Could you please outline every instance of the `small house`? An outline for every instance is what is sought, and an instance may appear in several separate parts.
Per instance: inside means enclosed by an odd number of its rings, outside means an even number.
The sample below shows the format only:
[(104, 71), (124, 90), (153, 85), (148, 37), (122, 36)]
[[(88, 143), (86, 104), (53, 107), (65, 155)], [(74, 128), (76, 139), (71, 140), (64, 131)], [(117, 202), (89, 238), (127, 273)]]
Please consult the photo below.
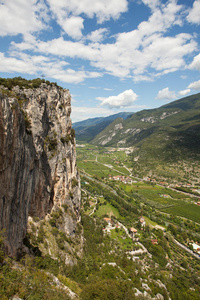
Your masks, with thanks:
[(95, 205), (95, 203), (91, 201), (89, 201), (89, 203), (90, 207)]
[(146, 223), (144, 218), (142, 217), (141, 216), (140, 221), (141, 227), (145, 227)]
[(194, 252), (195, 252), (199, 254), (200, 254), (200, 245), (196, 244), (198, 243), (193, 243), (192, 245)]
[(152, 239), (151, 241), (153, 245), (158, 244), (158, 240), (156, 239)]
[(112, 225), (112, 220), (110, 218), (106, 218), (105, 216), (104, 221), (105, 221), (110, 225)]
[(129, 232), (132, 236), (133, 238), (137, 232), (137, 229), (136, 229), (132, 227), (130, 229), (129, 227)]

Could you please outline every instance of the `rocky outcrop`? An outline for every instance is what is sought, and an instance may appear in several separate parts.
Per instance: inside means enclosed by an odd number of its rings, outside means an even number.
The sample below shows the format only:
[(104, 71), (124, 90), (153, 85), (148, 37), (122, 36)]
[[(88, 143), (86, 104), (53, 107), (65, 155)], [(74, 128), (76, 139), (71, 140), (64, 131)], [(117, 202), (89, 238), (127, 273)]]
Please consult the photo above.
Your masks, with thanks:
[(20, 88), (16, 85), (11, 91), (1, 86), (0, 97), (0, 229), (6, 229), (6, 234), (5, 247), (8, 254), (12, 256), (17, 256), (21, 250), (22, 245), (26, 232), (28, 216), (43, 218), (56, 207), (60, 207), (67, 205), (70, 216), (66, 214), (64, 227), (67, 234), (71, 235), (75, 232), (77, 221), (79, 220), (80, 198), (80, 182), (76, 165), (75, 137), (70, 118), (71, 108), (71, 99), (69, 91), (61, 88), (54, 84), (49, 84), (43, 83), (37, 88)]
[(117, 123), (119, 124), (115, 124), (114, 126), (115, 127), (110, 130), (109, 131), (107, 135), (101, 136), (98, 140), (98, 141), (101, 140), (99, 143), (101, 145), (105, 145), (110, 142), (113, 138), (114, 137), (115, 137), (118, 132), (123, 129), (123, 127), (122, 123)]

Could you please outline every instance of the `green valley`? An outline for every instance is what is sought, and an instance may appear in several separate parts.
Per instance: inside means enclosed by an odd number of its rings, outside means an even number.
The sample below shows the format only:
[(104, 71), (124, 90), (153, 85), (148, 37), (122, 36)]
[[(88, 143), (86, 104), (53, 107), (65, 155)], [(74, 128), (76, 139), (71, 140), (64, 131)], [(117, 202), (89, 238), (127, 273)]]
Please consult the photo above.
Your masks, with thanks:
[[(177, 183), (182, 182), (186, 183), (199, 184), (200, 170), (200, 103), (200, 94), (196, 94), (185, 98), (180, 99), (156, 109), (148, 110), (144, 110), (131, 115), (127, 119), (117, 118), (100, 132), (96, 132), (96, 136), (90, 142), (90, 144), (109, 147), (126, 149), (130, 152), (128, 168), (131, 167), (133, 175), (137, 177), (150, 177), (157, 180)], [(84, 141), (84, 132), (81, 137), (81, 140)], [(110, 159), (114, 159), (111, 155)]]
[[(3, 244), (6, 238), (4, 229), (0, 235), (0, 297), (4, 300), (16, 299), (43, 300), (73, 299), (88, 300), (198, 300), (200, 293), (200, 207), (199, 129), (200, 124), (198, 111), (200, 107), (200, 94), (170, 103), (156, 110), (147, 110), (127, 116), (107, 120), (109, 124), (105, 127), (105, 122), (98, 119), (86, 121), (80, 124), (77, 144), (74, 139), (74, 130), (70, 128), (71, 136), (65, 135), (58, 137), (55, 131), (51, 132), (55, 154), (50, 153), (50, 163), (55, 171), (52, 181), (54, 189), (46, 188), (51, 200), (55, 196), (55, 207), (47, 212), (46, 216), (28, 215), (27, 235), (24, 237), (21, 255), (16, 259), (5, 254)], [(45, 137), (44, 150), (52, 151), (45, 144), (51, 140)], [(38, 84), (52, 88), (44, 81), (38, 80)], [(65, 155), (58, 151), (57, 146), (66, 150)], [(63, 106), (57, 105), (58, 112), (62, 112)], [(71, 170), (73, 166), (78, 168), (77, 174)], [(62, 190), (61, 185), (68, 178), (67, 182)], [(12, 82), (18, 81), (24, 83), (20, 77)], [(82, 200), (77, 204), (76, 197)], [(87, 134), (82, 136), (81, 130)], [(73, 153), (74, 161), (69, 152)], [(103, 131), (98, 132), (102, 127)]]
[[(192, 245), (198, 245), (200, 240), (200, 223), (198, 202), (200, 197), (191, 193), (184, 193), (168, 177), (168, 183), (149, 178), (142, 178), (136, 177), (131, 166), (131, 150), (83, 144), (77, 147), (77, 163), (81, 173), (82, 183), (82, 193), (83, 215), (98, 233), (100, 225), (103, 235), (99, 244), (95, 238), (95, 245), (89, 247), (95, 247), (96, 254), (93, 258), (97, 264), (103, 264), (100, 271), (94, 269), (94, 264), (90, 271), (93, 277), (88, 276), (89, 283), (87, 293), (85, 289), (82, 295), (86, 293), (88, 299), (109, 299), (117, 296), (107, 290), (103, 292), (99, 291), (102, 283), (102, 290), (104, 285), (109, 286), (108, 279), (112, 280), (113, 288), (118, 291), (117, 282), (121, 282), (121, 293), (124, 293), (123, 284), (127, 282), (127, 299), (160, 299), (198, 299), (197, 287), (192, 279), (200, 273), (198, 255), (192, 251)], [(95, 168), (101, 171), (95, 173), (91, 161), (95, 162)], [(199, 191), (199, 186), (189, 188), (194, 189)], [(131, 285), (134, 291), (133, 295), (130, 289)], [(90, 259), (95, 254), (90, 252)], [(123, 299), (124, 295), (116, 299)], [(101, 250), (96, 249), (97, 245)], [(88, 239), (90, 235), (88, 230)], [(138, 274), (140, 279), (138, 282)]]

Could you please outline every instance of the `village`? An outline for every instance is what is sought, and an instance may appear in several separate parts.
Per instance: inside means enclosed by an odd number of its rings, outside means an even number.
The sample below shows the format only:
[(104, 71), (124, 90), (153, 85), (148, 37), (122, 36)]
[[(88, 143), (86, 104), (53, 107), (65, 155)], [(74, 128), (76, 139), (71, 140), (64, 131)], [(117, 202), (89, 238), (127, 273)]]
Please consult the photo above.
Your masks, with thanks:
[(113, 180), (121, 182), (126, 184), (129, 183), (127, 184), (131, 184), (136, 181), (133, 181), (131, 177), (127, 176), (128, 177), (118, 175), (114, 176), (109, 175), (109, 180)]
[[(120, 238), (125, 241), (126, 239), (130, 239), (132, 243), (132, 248), (126, 251), (130, 256), (132, 260), (139, 259), (138, 255), (145, 253), (151, 256), (145, 246), (141, 243), (140, 238), (141, 232), (145, 231), (146, 226), (148, 227), (144, 218), (146, 217), (140, 216), (135, 224), (137, 228), (133, 227), (128, 228), (120, 222), (110, 213), (110, 217), (105, 215), (103, 218), (104, 224), (103, 231), (104, 235), (108, 234), (111, 237), (117, 238), (117, 235), (113, 234), (113, 232), (119, 233), (120, 229), (121, 231)], [(192, 241), (188, 243), (188, 247), (182, 244), (175, 240), (175, 241), (180, 247), (196, 257), (200, 258), (200, 244)], [(101, 195), (97, 195), (95, 196), (89, 195), (88, 199), (88, 203), (90, 208), (89, 211), (89, 215), (92, 216), (96, 212), (97, 208), (97, 203), (98, 205), (100, 199), (104, 197)], [(162, 230), (164, 235), (166, 234), (166, 228), (157, 224), (151, 227), (151, 229)], [(152, 231), (151, 240), (152, 245), (158, 245), (158, 239)], [(170, 197), (164, 194), (160, 197)], [(106, 204), (101, 202), (100, 206)], [(87, 181), (85, 184), (89, 184)], [(200, 205), (200, 202), (197, 204)]]
[[(183, 188), (190, 189), (190, 192), (200, 196), (200, 189), (197, 187), (191, 184), (175, 183), (177, 184), (172, 183), (168, 184), (170, 183), (162, 181), (157, 181), (156, 179), (149, 177), (143, 177), (142, 181), (145, 181), (153, 184), (157, 184), (165, 187), (178, 189), (179, 188)], [(127, 184), (127, 183), (129, 184), (136, 183), (137, 181), (132, 179), (130, 176), (114, 175), (116, 176), (108, 175), (108, 179), (118, 181)]]
[[(133, 256), (145, 253), (148, 253), (148, 251), (140, 241), (140, 234), (136, 228), (132, 227), (131, 226), (128, 230), (121, 222), (117, 221), (112, 218), (104, 217), (103, 220), (105, 221), (105, 225), (106, 225), (103, 229), (104, 234), (108, 234), (111, 235), (111, 231), (114, 230), (118, 231), (119, 228), (123, 229), (125, 233), (128, 237), (129, 238), (138, 245), (140, 246), (140, 248), (136, 250), (132, 250), (127, 252)], [(200, 243), (196, 243), (192, 242), (189, 243), (189, 248), (176, 241), (177, 244), (182, 248), (193, 255), (194, 256), (200, 259)], [(145, 230), (146, 223), (144, 217), (142, 216), (140, 217), (139, 218), (140, 230)], [(152, 245), (154, 245), (158, 244), (158, 240), (154, 234), (152, 232), (151, 241)], [(155, 225), (154, 228), (158, 230), (158, 229), (162, 230), (164, 234), (166, 233), (166, 229), (163, 227), (159, 225)], [(123, 240), (127, 237), (123, 236)]]

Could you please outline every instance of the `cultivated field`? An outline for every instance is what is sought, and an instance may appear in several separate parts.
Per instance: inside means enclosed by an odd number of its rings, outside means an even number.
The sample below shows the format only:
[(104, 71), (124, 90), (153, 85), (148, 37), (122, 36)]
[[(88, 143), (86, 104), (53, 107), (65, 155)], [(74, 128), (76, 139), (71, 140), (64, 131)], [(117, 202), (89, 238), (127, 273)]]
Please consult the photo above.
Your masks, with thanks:
[(189, 205), (184, 205), (176, 206), (164, 209), (162, 211), (170, 214), (175, 216), (179, 216), (184, 217), (198, 223), (200, 223), (200, 207), (194, 204), (187, 204)]
[[(122, 191), (132, 199), (132, 203), (135, 204), (135, 200), (145, 204), (147, 207), (171, 214), (171, 215), (184, 217), (196, 222), (200, 222), (200, 207), (194, 204), (194, 198), (191, 198), (190, 195), (184, 194), (163, 186), (140, 180), (139, 178), (132, 177), (132, 184), (125, 184), (119, 181), (109, 180), (109, 176), (123, 175), (124, 176), (131, 176), (129, 170), (131, 164), (129, 156), (123, 151), (114, 151), (112, 149), (87, 145), (82, 148), (77, 148), (77, 162), (79, 169), (88, 174), (97, 177), (102, 180), (105, 179), (108, 184)], [(95, 214), (99, 217), (106, 215), (119, 217), (119, 211), (110, 204), (108, 203), (105, 205), (100, 204)]]

